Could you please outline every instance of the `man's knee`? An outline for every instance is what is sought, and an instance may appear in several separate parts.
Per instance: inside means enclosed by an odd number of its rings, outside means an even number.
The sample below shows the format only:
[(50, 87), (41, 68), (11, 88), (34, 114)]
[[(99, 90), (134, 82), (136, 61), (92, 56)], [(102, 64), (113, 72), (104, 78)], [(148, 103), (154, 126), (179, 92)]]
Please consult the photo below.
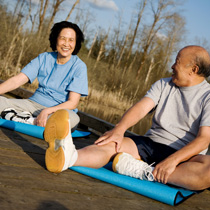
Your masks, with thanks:
[(124, 138), (119, 152), (125, 152), (130, 154), (137, 159), (141, 159), (140, 158), (139, 154), (138, 149), (135, 143), (131, 138), (125, 137)]
[(202, 165), (202, 167), (198, 174), (199, 174), (199, 179), (202, 180), (206, 187), (206, 188), (209, 187), (210, 187), (210, 178), (209, 180), (210, 174), (210, 156), (208, 155), (198, 155), (195, 159), (196, 161), (201, 163)]
[(210, 177), (209, 179), (210, 175), (210, 156), (209, 155), (205, 155), (203, 158), (204, 160), (203, 164), (204, 162), (204, 170), (202, 174), (202, 177), (201, 178), (205, 180), (205, 181), (208, 185), (209, 188), (210, 186)]
[(110, 155), (108, 156), (114, 156), (116, 153), (115, 144), (114, 142), (110, 142), (110, 143), (103, 145), (99, 145), (93, 144), (86, 147), (82, 148), (83, 152), (87, 152), (85, 153), (92, 152), (90, 153), (96, 152), (100, 152), (100, 153), (102, 152), (108, 154)]

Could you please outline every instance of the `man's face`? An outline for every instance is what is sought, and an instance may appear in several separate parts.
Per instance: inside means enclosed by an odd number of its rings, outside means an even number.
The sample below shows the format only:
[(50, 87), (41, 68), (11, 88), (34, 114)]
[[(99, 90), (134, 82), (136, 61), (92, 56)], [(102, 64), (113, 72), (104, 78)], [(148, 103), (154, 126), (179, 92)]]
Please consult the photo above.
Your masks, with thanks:
[(190, 86), (189, 85), (189, 83), (191, 79), (190, 75), (192, 71), (192, 62), (191, 64), (192, 59), (190, 59), (190, 56), (189, 49), (184, 49), (180, 51), (177, 56), (175, 62), (171, 67), (173, 71), (172, 78), (173, 83), (180, 87)]

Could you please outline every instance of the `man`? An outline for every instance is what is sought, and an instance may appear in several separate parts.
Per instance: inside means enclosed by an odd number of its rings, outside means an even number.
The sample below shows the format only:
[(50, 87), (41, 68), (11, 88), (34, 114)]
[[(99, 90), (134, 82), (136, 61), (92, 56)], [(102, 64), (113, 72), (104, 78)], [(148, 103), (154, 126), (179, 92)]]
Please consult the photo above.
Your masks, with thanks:
[[(107, 132), (96, 141), (95, 144), (81, 149), (77, 151), (74, 146), (71, 139), (68, 116), (68, 112), (64, 109), (54, 113), (47, 123), (45, 134), (45, 139), (50, 145), (46, 153), (46, 165), (48, 170), (54, 172), (60, 172), (72, 166), (83, 166), (97, 168), (102, 167), (114, 158), (113, 163), (113, 169), (119, 173), (138, 178), (172, 184), (193, 190), (201, 190), (210, 187), (210, 156), (205, 155), (210, 142), (210, 84), (204, 79), (210, 75), (210, 57), (207, 51), (203, 48), (199, 46), (188, 46), (180, 50), (172, 67), (173, 73), (171, 78), (162, 79), (156, 82), (142, 99), (127, 111), (115, 128)], [(155, 112), (151, 129), (144, 136), (132, 137), (124, 137), (124, 134), (127, 129), (135, 124), (145, 116), (155, 108)]]

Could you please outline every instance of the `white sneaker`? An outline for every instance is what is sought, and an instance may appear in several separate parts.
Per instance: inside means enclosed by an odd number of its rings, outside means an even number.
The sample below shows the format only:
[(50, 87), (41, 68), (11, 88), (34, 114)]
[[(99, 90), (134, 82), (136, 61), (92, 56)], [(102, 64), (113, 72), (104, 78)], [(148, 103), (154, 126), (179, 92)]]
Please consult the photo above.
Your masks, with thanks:
[(135, 159), (133, 156), (127, 153), (120, 153), (118, 154), (117, 154), (113, 161), (113, 165), (112, 166), (114, 171), (120, 174), (126, 175), (131, 177), (138, 178), (142, 180), (154, 181), (154, 177), (152, 173), (153, 169), (152, 167), (145, 162), (140, 160)]
[(32, 125), (34, 124), (35, 117), (34, 119), (31, 113), (27, 111), (19, 112), (19, 113), (13, 108), (7, 108), (5, 109), (1, 112), (1, 116), (3, 120), (4, 119), (18, 122), (29, 124), (33, 124)]
[(51, 116), (47, 121), (47, 122), (44, 133), (44, 137), (45, 141), (49, 143), (49, 147), (46, 151), (45, 158), (46, 167), (50, 172), (59, 173), (67, 169), (73, 165), (76, 162), (78, 155), (77, 151), (74, 144), (73, 143), (71, 135), (71, 130), (70, 123), (69, 114), (67, 110), (59, 110), (52, 114)]
[(24, 123), (34, 125), (34, 121), (35, 119), (30, 112), (26, 111), (22, 111), (24, 112), (17, 113), (16, 116), (13, 117), (12, 120), (13, 121)]
[(1, 113), (2, 120), (3, 119), (10, 120), (14, 119), (12, 118), (15, 117), (17, 113), (17, 111), (13, 108), (8, 108), (4, 109)]

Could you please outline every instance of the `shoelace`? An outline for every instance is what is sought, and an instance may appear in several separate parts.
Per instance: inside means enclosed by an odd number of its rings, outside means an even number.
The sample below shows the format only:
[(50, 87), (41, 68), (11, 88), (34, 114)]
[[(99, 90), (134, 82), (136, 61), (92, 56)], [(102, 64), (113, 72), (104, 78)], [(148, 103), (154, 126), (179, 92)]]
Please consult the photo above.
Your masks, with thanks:
[(139, 160), (134, 161), (136, 162), (132, 162), (132, 165), (130, 162), (126, 162), (128, 163), (123, 166), (125, 166), (124, 171), (125, 175), (131, 176), (132, 177), (139, 178), (143, 180), (154, 181), (154, 177), (151, 171), (147, 169), (151, 169), (150, 168), (155, 162), (149, 165), (146, 163), (142, 161), (143, 162), (140, 162), (140, 164), (135, 161), (139, 161)]
[(137, 178), (143, 179), (143, 174), (144, 176), (145, 171), (148, 167), (148, 165), (146, 163), (142, 162), (138, 163), (140, 162), (136, 162), (139, 160), (135, 160), (134, 162), (126, 162), (125, 160), (124, 168), (123, 166), (125, 175), (131, 176)]
[(154, 177), (152, 172), (151, 171), (147, 171), (147, 169), (151, 167), (151, 166), (155, 164), (155, 162), (151, 163), (153, 164), (148, 165), (144, 172), (146, 173), (144, 174), (147, 180), (150, 181), (154, 181)]

